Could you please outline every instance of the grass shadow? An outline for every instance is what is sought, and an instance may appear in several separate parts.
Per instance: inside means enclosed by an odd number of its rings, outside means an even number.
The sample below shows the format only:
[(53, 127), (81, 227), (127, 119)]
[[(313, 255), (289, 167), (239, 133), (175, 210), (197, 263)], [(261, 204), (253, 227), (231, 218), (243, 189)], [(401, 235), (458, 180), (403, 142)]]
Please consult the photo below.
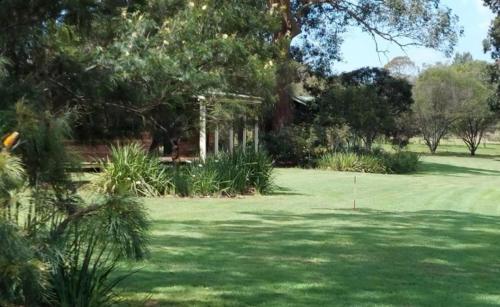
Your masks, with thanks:
[(299, 193), (294, 190), (293, 189), (281, 186), (277, 186), (272, 192), (266, 194), (266, 196), (306, 196), (309, 194)]
[(426, 174), (436, 174), (448, 176), (453, 175), (469, 175), (492, 176), (500, 176), (500, 171), (488, 169), (476, 168), (467, 167), (441, 163), (422, 161), (417, 174), (425, 175)]
[(497, 284), (500, 273), (500, 221), (498, 217), (448, 211), (390, 212), (371, 210), (343, 211), (320, 211), (302, 214), (271, 210), (262, 212), (240, 212), (242, 219), (223, 221), (180, 221), (156, 220), (152, 242), (152, 257), (145, 269), (133, 276), (120, 286), (123, 294), (131, 297), (129, 303), (134, 304), (134, 295), (153, 294), (148, 306), (224, 306), (289, 305), (305, 306), (326, 305), (368, 306), (491, 306), (500, 303), (500, 289)]

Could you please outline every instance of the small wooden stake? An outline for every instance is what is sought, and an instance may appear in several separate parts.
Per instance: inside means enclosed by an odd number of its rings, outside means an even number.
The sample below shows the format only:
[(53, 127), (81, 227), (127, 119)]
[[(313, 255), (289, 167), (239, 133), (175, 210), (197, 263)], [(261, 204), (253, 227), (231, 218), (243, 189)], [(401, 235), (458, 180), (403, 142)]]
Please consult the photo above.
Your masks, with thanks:
[(357, 195), (356, 191), (357, 192), (356, 186), (357, 180), (355, 175), (354, 177), (354, 193), (353, 206), (353, 210), (356, 210), (356, 193)]

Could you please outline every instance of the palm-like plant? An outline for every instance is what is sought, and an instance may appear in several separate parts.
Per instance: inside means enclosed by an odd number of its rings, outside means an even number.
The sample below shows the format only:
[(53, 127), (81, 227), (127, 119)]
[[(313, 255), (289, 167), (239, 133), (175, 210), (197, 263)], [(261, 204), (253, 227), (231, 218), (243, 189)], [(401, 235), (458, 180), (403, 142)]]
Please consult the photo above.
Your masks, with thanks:
[(148, 228), (148, 222), (143, 207), (132, 199), (121, 196), (114, 196), (101, 199), (92, 206), (82, 209), (82, 214), (73, 220), (71, 216), (61, 224), (53, 239), (59, 242), (62, 253), (52, 263), (52, 274), (51, 279), (58, 304), (63, 307), (107, 306), (112, 304), (114, 296), (113, 289), (125, 276), (110, 279), (118, 261), (124, 258), (142, 259), (147, 253), (146, 229)]
[[(5, 152), (0, 152), (0, 249), (0, 306), (24, 305), (76, 306), (85, 307), (110, 305), (113, 298), (113, 288), (119, 280), (110, 280), (110, 276), (119, 260), (126, 258), (141, 259), (147, 254), (147, 235), (148, 223), (144, 208), (136, 200), (123, 196), (100, 196), (90, 203), (78, 196), (66, 172), (69, 157), (64, 150), (64, 142), (68, 125), (67, 118), (46, 114), (40, 116), (25, 106), (20, 106), (22, 112), (17, 112), (25, 121), (19, 125), (25, 133), (25, 142), (20, 148), (24, 163), (28, 165), (27, 196), (20, 202), (15, 202), (16, 190), (24, 184), (24, 169), (20, 159)], [(11, 208), (15, 208), (15, 214), (11, 214)], [(47, 122), (51, 117), (55, 120)]]
[(21, 162), (21, 159), (12, 155), (5, 151), (1, 151), (0, 154), (0, 210), (2, 217), (6, 220), (10, 220), (14, 217), (17, 221), (19, 205), (16, 198), (16, 191), (23, 185), (25, 172)]
[(3, 150), (0, 154), (0, 246), (0, 305), (8, 305), (8, 303), (24, 304), (29, 306), (41, 300), (44, 296), (44, 291), (46, 284), (45, 264), (35, 257), (35, 252), (27, 239), (23, 237), (22, 233), (17, 225), (18, 221), (20, 204), (17, 200), (18, 189), (23, 185), (25, 172), (20, 159)]
[(41, 261), (35, 256), (35, 252), (30, 243), (22, 234), (16, 226), (0, 217), (0, 306), (7, 306), (13, 304), (29, 306), (33, 306), (47, 298), (46, 294), (47, 282), (46, 264)]

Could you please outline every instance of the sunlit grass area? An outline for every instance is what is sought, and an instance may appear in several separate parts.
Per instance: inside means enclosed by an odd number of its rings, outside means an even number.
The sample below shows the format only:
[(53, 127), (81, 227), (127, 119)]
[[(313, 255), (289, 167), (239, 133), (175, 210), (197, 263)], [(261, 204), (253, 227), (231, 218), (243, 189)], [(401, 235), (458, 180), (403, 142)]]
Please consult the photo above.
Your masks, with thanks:
[[(480, 156), (471, 158), (461, 154), (467, 151), (458, 145), (445, 145), (437, 156), (425, 155), (418, 173), (410, 175), (380, 175), (296, 169), (279, 169), (276, 173), (276, 182), (280, 188), (274, 195), (226, 199), (148, 199), (147, 203), (153, 223), (151, 259), (139, 265), (139, 271), (121, 283), (120, 292), (126, 305), (168, 306), (172, 305), (189, 306), (293, 305), (308, 306), (346, 305), (351, 306), (492, 306), (500, 304), (500, 167), (500, 146), (488, 144), (486, 149), (479, 149)], [(419, 144), (410, 146), (412, 150), (426, 149)], [(358, 210), (352, 210), (354, 199)]]
[[(459, 156), (463, 155), (468, 156), (470, 153), (464, 143), (461, 139), (453, 138), (449, 138), (442, 140), (438, 149), (436, 155), (444, 155)], [(484, 139), (480, 146), (479, 146), (476, 154), (479, 156), (500, 156), (500, 142)], [(425, 154), (429, 154), (429, 150), (425, 143), (423, 139), (419, 138), (415, 138), (411, 140), (411, 144), (408, 146), (408, 150)], [(387, 145), (381, 146), (385, 148), (391, 148)]]

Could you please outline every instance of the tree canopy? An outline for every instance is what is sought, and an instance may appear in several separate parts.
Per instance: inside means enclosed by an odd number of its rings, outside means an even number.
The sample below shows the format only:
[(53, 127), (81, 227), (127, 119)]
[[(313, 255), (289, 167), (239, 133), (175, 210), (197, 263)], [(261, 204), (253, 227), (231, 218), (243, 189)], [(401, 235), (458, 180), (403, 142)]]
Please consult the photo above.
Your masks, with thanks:
[(487, 62), (475, 61), (471, 60), (459, 62), (453, 66), (462, 80), (466, 81), (468, 92), (467, 96), (462, 103), (459, 109), (458, 117), (454, 127), (457, 134), (464, 142), (470, 151), (471, 155), (475, 155), (485, 133), (498, 119), (498, 115), (492, 106), (492, 103), (495, 98), (495, 92), (494, 87), (489, 81), (488, 70), (488, 66)]
[(435, 153), (442, 138), (454, 128), (457, 133), (464, 141), (469, 148), (472, 154), (474, 154), (486, 129), (490, 126), (495, 118), (494, 114), (491, 110), (490, 102), (494, 92), (487, 79), (486, 69), (487, 63), (468, 60), (464, 61), (458, 61), (453, 65), (437, 65), (429, 68), (420, 75), (414, 88), (415, 112), (419, 128), (431, 153)]
[[(356, 29), (368, 34), (374, 40), (376, 52), (383, 52), (378, 41), (388, 41), (403, 48), (411, 46), (423, 46), (443, 51), (446, 55), (451, 55), (454, 48), (462, 31), (458, 25), (458, 17), (439, 0), (387, 1), (370, 0), (354, 1), (319, 0), (312, 1), (292, 0), (270, 0), (271, 11), (280, 11), (281, 21), (281, 28), (273, 35), (275, 43), (281, 48), (280, 59), (286, 65), (286, 61), (291, 58), (306, 65), (315, 72), (324, 76), (331, 76), (335, 71), (335, 63), (342, 59), (341, 48), (346, 32)], [(278, 82), (278, 101), (275, 114), (274, 127), (278, 129), (291, 119), (292, 113), (289, 96), (286, 89), (286, 82)], [(277, 78), (284, 78), (283, 74)]]
[[(268, 13), (266, 1), (206, 1), (202, 2), (174, 1), (39, 1), (35, 3), (13, 0), (4, 4), (0, 18), (0, 49), (4, 57), (6, 78), (0, 86), (3, 110), (12, 109), (15, 102), (22, 98), (36, 109), (58, 112), (70, 108), (80, 113), (75, 133), (78, 138), (104, 138), (137, 133), (143, 130), (168, 130), (187, 122), (191, 123), (196, 108), (191, 97), (209, 92), (239, 92), (266, 97), (270, 102), (274, 85), (274, 44), (268, 39), (279, 23), (275, 15)], [(19, 35), (4, 35), (10, 31)]]
[(340, 47), (343, 41), (343, 34), (353, 28), (357, 28), (371, 36), (374, 40), (377, 51), (382, 51), (376, 41), (381, 40), (389, 41), (403, 48), (408, 46), (417, 45), (438, 49), (450, 55), (457, 42), (461, 30), (457, 25), (458, 17), (448, 8), (442, 5), (439, 0), (391, 1), (366, 0), (360, 1), (335, 1), (329, 0), (309, 1), (275, 0), (271, 2), (283, 9), (283, 24), (279, 35), (293, 39), (291, 50), (292, 56), (302, 62), (308, 63), (313, 69), (330, 72), (333, 67), (333, 63), (341, 58)]

